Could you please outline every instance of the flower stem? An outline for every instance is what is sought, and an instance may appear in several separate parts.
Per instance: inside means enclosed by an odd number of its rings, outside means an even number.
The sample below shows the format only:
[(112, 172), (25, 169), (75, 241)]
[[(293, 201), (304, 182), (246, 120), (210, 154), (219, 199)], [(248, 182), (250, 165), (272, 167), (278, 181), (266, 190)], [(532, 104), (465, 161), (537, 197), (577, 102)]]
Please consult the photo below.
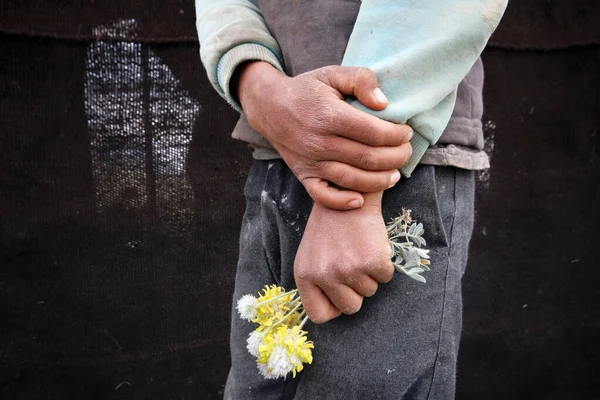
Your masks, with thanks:
[(292, 310), (281, 319), (274, 324), (269, 327), (265, 332), (265, 334), (280, 324), (292, 315), (298, 308), (302, 306), (301, 302), (300, 304), (299, 302)]
[(259, 302), (259, 306), (261, 306), (267, 304), (271, 302), (279, 299), (285, 296), (295, 294), (297, 291), (297, 289), (294, 289), (294, 290), (281, 294), (270, 299), (262, 302)]
[(308, 320), (308, 316), (305, 316), (305, 317), (300, 325), (301, 330), (302, 329), (304, 325), (305, 325)]
[(299, 323), (303, 316), (307, 315), (306, 314), (305, 310), (302, 310), (302, 311), (296, 319), (292, 325), (297, 325)]

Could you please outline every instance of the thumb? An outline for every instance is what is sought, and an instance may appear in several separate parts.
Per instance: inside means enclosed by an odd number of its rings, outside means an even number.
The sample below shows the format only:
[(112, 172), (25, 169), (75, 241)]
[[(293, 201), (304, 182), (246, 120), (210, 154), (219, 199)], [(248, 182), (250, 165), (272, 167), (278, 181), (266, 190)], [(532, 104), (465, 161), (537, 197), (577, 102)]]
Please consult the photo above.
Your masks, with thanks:
[(302, 182), (306, 190), (315, 202), (320, 204), (328, 208), (341, 211), (359, 208), (364, 204), (364, 199), (361, 193), (349, 190), (341, 190), (335, 187), (325, 180), (318, 178), (305, 178)]
[(388, 104), (387, 98), (381, 89), (376, 75), (370, 68), (346, 67), (327, 67), (323, 69), (324, 75), (325, 83), (337, 90), (344, 96), (354, 96), (364, 105), (369, 108), (375, 110), (382, 110), (386, 108)]

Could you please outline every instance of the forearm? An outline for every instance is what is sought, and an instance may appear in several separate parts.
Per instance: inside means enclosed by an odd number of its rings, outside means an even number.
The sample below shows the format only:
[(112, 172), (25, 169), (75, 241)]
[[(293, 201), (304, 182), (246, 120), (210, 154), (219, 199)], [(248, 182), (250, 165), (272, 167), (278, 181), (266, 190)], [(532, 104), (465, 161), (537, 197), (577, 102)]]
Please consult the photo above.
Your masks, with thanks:
[(411, 141), (413, 147), (413, 155), (402, 171), (405, 176), (409, 176), (427, 148), (438, 140), (449, 120), (454, 107), (457, 87), (479, 56), (503, 14), (508, 0), (431, 0), (419, 2), (399, 0), (390, 5), (390, 0), (363, 0), (360, 11), (343, 60), (343, 65), (368, 67), (375, 71), (389, 100), (389, 106), (384, 111), (372, 111), (353, 100), (352, 105), (386, 120), (398, 123), (409, 123), (416, 133)]
[(259, 60), (267, 62), (280, 71), (284, 70), (282, 55), (277, 42), (270, 33), (258, 8), (254, 2), (245, 0), (196, 0), (196, 24), (200, 46), (200, 55), (211, 83), (220, 95), (224, 98), (238, 111), (242, 110), (236, 95), (230, 91), (231, 78), (239, 65), (252, 60)]

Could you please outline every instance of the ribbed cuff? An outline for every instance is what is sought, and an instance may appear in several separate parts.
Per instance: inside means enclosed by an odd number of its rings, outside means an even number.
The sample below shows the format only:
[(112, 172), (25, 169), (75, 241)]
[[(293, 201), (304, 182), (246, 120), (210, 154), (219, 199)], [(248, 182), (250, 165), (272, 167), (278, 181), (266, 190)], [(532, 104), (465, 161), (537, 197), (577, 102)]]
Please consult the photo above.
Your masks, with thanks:
[(230, 105), (239, 112), (243, 113), (241, 105), (235, 96), (230, 93), (230, 82), (236, 68), (241, 64), (247, 61), (264, 61), (269, 63), (283, 73), (283, 68), (279, 60), (275, 54), (265, 46), (254, 43), (247, 43), (236, 46), (223, 55), (217, 66), (217, 80), (221, 90), (225, 93), (225, 98)]
[(413, 136), (410, 142), (412, 146), (412, 154), (408, 162), (405, 166), (400, 169), (402, 176), (409, 178), (419, 162), (430, 145), (430, 142), (424, 137), (415, 131)]

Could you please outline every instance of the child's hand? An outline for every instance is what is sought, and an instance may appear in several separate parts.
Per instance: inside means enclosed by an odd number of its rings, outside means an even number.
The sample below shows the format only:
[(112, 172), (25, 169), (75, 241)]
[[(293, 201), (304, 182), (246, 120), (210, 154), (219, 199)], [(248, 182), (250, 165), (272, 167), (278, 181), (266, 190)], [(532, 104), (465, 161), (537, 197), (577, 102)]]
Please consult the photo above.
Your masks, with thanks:
[[(409, 142), (413, 130), (407, 125), (390, 123), (359, 110), (344, 101), (344, 95), (355, 96), (367, 107), (377, 110), (386, 109), (387, 101), (380, 90), (376, 75), (368, 69), (331, 66), (318, 69), (291, 78), (282, 74), (266, 62), (253, 62), (240, 71), (238, 94), (245, 114), (252, 128), (266, 138), (276, 149), (315, 202), (333, 209), (343, 210), (359, 208), (363, 202), (363, 198), (359, 192), (373, 192), (382, 191), (394, 185), (400, 178), (398, 170), (406, 164), (413, 152)], [(336, 185), (350, 190), (339, 190)], [(378, 94), (383, 97), (377, 102)]]
[(316, 323), (323, 323), (340, 315), (340, 313), (351, 314), (355, 313), (361, 308), (363, 297), (372, 296), (376, 291), (379, 283), (385, 283), (391, 280), (395, 269), (390, 260), (391, 252), (385, 225), (381, 212), (381, 193), (364, 194), (366, 204), (358, 210), (344, 211), (337, 211), (326, 208), (316, 203), (309, 218), (294, 264), (294, 273), (298, 289), (305, 309), (310, 319)]

